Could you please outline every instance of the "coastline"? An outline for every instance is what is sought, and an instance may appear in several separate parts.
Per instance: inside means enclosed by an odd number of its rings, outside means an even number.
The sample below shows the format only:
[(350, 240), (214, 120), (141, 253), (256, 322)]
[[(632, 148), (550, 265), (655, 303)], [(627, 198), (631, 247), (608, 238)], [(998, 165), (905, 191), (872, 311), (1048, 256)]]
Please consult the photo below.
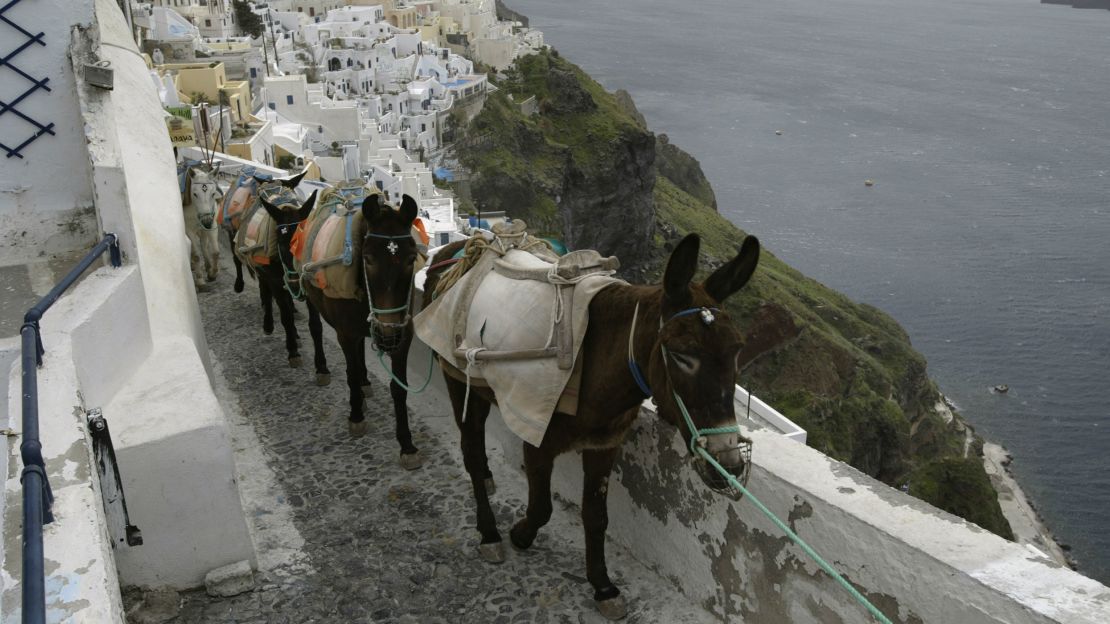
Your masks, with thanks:
[(998, 495), (998, 501), (1004, 516), (1010, 524), (1016, 543), (1031, 547), (1053, 561), (1071, 569), (1076, 567), (1059, 543), (1055, 539), (1034, 508), (1009, 469), (1009, 465), (1014, 457), (1001, 445), (985, 441), (983, 447), (983, 461), (985, 469)]

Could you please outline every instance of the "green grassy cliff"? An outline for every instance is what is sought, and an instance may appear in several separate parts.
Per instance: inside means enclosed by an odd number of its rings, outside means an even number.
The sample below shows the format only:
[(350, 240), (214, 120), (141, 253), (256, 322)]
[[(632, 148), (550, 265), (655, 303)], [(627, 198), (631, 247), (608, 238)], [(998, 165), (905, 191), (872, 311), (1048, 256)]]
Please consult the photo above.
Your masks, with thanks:
[[(701, 234), (703, 263), (707, 271), (732, 257), (745, 234), (717, 213), (714, 194), (696, 160), (647, 128), (628, 97), (608, 93), (580, 69), (551, 51), (523, 58), (495, 82), (500, 90), (490, 95), (482, 112), (462, 132), (456, 155), (471, 174), (473, 199), (486, 210), (501, 210), (527, 221), (537, 232), (561, 237), (573, 248), (594, 248), (621, 258), (624, 276), (632, 281), (657, 282), (669, 250), (687, 232)], [(927, 377), (925, 359), (912, 348), (907, 334), (893, 319), (871, 306), (857, 303), (790, 268), (765, 249), (752, 284), (726, 304), (741, 328), (751, 328), (742, 383), (809, 432), (809, 445), (895, 487), (907, 485), (910, 493), (1007, 538), (1013, 538), (981, 461), (981, 440), (946, 407), (934, 383)], [(530, 117), (522, 114), (518, 103), (535, 96), (541, 112)]]

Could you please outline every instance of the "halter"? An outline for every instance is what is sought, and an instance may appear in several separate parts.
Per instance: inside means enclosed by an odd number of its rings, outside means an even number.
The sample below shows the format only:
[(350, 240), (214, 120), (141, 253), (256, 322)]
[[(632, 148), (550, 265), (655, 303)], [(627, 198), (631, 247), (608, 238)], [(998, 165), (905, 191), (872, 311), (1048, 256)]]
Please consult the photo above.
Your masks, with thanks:
[[(279, 248), (278, 253), (278, 257), (283, 270), (283, 285), (286, 290), (295, 301), (305, 301), (305, 292), (300, 271), (295, 269), (290, 269), (284, 260), (283, 249)], [(287, 236), (289, 227), (297, 228), (301, 223), (295, 223), (278, 225), (277, 228), (282, 236)], [(296, 283), (296, 290), (292, 285), (290, 284)]]
[[(369, 308), (368, 322), (372, 328), (376, 326), (380, 329), (393, 329), (400, 328), (402, 337), (404, 331), (412, 317), (411, 312), (411, 303), (414, 290), (415, 270), (409, 284), (409, 288), (405, 298), (406, 304), (393, 308), (378, 308), (374, 306), (368, 275), (364, 259), (363, 264), (363, 274)], [(366, 237), (386, 239), (391, 241), (387, 248), (393, 256), (399, 247), (392, 240), (412, 240), (411, 234), (403, 235), (386, 235), (367, 232)], [(377, 315), (397, 313), (404, 311), (405, 315), (402, 323), (388, 323), (380, 320)], [(378, 351), (392, 351), (392, 349), (378, 348), (383, 346), (374, 343)], [(401, 343), (400, 339), (395, 345), (390, 345), (395, 349)]]
[[(674, 399), (691, 435), (689, 446), (692, 455), (696, 458), (700, 455), (711, 456), (708, 450), (708, 436), (735, 433), (741, 441), (738, 447), (743, 461), (743, 472), (738, 476), (741, 483), (746, 484), (750, 473), (751, 443), (744, 438), (738, 425), (730, 425), (722, 427), (698, 428), (693, 421), (685, 404), (675, 389), (669, 368), (670, 355), (665, 346), (660, 344), (663, 360), (664, 371)], [(633, 355), (633, 338), (638, 317), (639, 303), (637, 301), (629, 334), (628, 353), (628, 361), (631, 374), (642, 392), (650, 398), (652, 393)], [(682, 317), (698, 314), (705, 325), (710, 325), (716, 321), (721, 311), (717, 308), (705, 307), (694, 307), (685, 309), (673, 315), (665, 321), (660, 316), (659, 327), (660, 331), (666, 323)], [(713, 489), (738, 499), (743, 494), (730, 487)]]
[[(196, 208), (193, 198), (190, 197), (190, 201), (194, 203), (194, 211), (200, 228), (206, 231), (212, 231), (218, 226), (216, 217), (218, 213), (218, 209), (214, 209), (212, 213), (212, 221), (210, 226), (206, 226), (204, 225), (199, 212)], [(215, 181), (207, 183), (201, 183), (202, 187), (211, 183), (216, 189), (216, 196), (219, 196), (219, 186)], [(215, 207), (217, 203), (214, 198), (212, 205)]]

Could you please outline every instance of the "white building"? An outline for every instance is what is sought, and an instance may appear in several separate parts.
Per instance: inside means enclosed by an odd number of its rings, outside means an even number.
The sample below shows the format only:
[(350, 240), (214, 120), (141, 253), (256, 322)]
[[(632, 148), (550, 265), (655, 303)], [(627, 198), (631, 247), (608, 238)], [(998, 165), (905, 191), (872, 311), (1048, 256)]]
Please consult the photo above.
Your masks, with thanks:
[(152, 0), (154, 7), (162, 7), (172, 9), (191, 22), (199, 31), (201, 38), (213, 38), (224, 39), (238, 35), (238, 27), (235, 21), (232, 6), (232, 0)]

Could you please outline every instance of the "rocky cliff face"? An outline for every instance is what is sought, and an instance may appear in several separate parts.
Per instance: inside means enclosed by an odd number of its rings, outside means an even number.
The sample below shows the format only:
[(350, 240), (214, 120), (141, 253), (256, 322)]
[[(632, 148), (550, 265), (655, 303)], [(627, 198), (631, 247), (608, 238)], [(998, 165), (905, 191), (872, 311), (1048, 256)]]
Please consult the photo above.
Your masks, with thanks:
[[(619, 257), (625, 266), (634, 269), (651, 256), (654, 222), (655, 136), (619, 108), (611, 96), (576, 67), (554, 54), (546, 53), (522, 58), (498, 85), (503, 91), (488, 98), (484, 111), (472, 122), (458, 157), (473, 173), (472, 192), (483, 210), (505, 210), (509, 215), (523, 219), (540, 232), (560, 237), (572, 248), (590, 248)], [(515, 103), (535, 95), (541, 112), (530, 119), (522, 115)]]
[[(501, 90), (490, 96), (483, 111), (464, 132), (457, 157), (473, 173), (473, 195), (484, 209), (505, 210), (509, 215), (525, 219), (538, 232), (563, 238), (572, 248), (592, 248), (621, 258), (624, 277), (633, 281), (657, 282), (669, 251), (681, 237), (692, 231), (702, 235), (702, 263), (707, 271), (732, 258), (745, 234), (717, 213), (714, 194), (697, 161), (664, 138), (651, 134), (627, 94), (615, 97), (553, 51), (521, 59), (497, 84)], [(981, 443), (958, 416), (950, 413), (926, 371), (925, 359), (912, 348), (906, 333), (894, 320), (871, 306), (858, 304), (795, 271), (765, 250), (751, 285), (726, 303), (730, 314), (749, 336), (742, 358), (748, 365), (739, 381), (809, 431), (810, 445), (875, 477), (1008, 538), (1012, 536), (981, 463)], [(535, 95), (542, 111), (528, 119), (515, 103)]]

